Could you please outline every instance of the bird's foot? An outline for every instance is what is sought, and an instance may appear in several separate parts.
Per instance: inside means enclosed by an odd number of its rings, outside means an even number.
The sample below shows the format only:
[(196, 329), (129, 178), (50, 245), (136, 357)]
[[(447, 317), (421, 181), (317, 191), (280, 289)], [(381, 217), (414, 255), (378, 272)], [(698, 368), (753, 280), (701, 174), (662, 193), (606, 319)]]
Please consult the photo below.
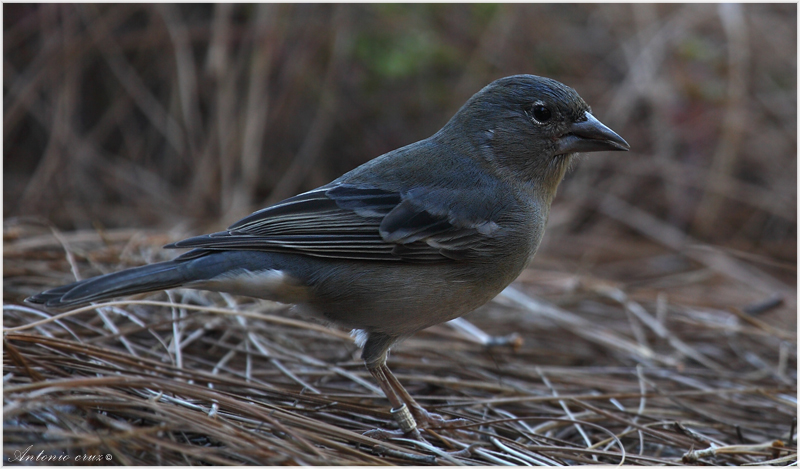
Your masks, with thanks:
[(462, 426), (474, 423), (470, 421), (462, 418), (447, 419), (441, 415), (429, 412), (421, 408), (422, 413), (415, 413), (415, 419), (421, 428), (442, 429), (456, 429)]
[(392, 430), (376, 429), (365, 432), (364, 435), (375, 439), (386, 440), (393, 438), (404, 437), (409, 437), (420, 440), (422, 439), (415, 420), (406, 404), (403, 405), (390, 411), (400, 428), (399, 430)]
[(468, 420), (460, 418), (448, 419), (439, 414), (433, 413), (426, 410), (417, 404), (410, 407), (410, 414), (419, 426), (423, 428), (440, 429), (438, 428), (450, 429), (473, 423)]
[(420, 406), (416, 405), (408, 406), (404, 404), (399, 408), (390, 410), (401, 429), (397, 430), (374, 429), (367, 431), (362, 435), (372, 438), (383, 440), (388, 440), (394, 438), (410, 438), (420, 440), (422, 439), (418, 426), (425, 429), (452, 429), (473, 423), (468, 420), (460, 418), (451, 419), (447, 419), (438, 414), (429, 412)]
[(406, 432), (403, 430), (388, 430), (377, 428), (375, 429), (364, 432), (363, 435), (374, 439), (386, 441), (395, 438), (411, 438), (417, 440), (422, 440), (419, 430), (415, 428), (411, 432)]

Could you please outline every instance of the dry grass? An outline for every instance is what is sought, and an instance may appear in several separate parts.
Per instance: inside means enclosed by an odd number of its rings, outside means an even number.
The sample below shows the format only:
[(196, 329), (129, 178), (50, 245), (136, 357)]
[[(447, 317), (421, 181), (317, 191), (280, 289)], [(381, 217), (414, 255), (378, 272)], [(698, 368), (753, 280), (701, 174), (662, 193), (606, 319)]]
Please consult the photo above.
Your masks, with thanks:
[[(160, 5), (4, 4), (4, 261), (4, 458), (26, 449), (53, 456), (106, 458), (101, 464), (618, 464), (796, 464), (797, 322), (797, 6), (793, 4), (443, 5)], [(600, 119), (633, 144), (631, 153), (585, 157), (562, 185), (535, 264), (506, 293), (468, 318), (490, 335), (519, 334), (521, 347), (489, 347), (447, 325), (431, 328), (398, 345), (389, 363), (416, 399), (437, 412), (475, 422), (460, 429), (424, 433), (424, 441), (379, 441), (362, 436), (368, 429), (393, 427), (388, 405), (363, 366), (348, 333), (303, 320), (281, 305), (187, 290), (149, 295), (56, 316), (23, 306), (23, 297), (70, 280), (167, 258), (163, 243), (219, 229), (267, 203), (322, 184), (374, 156), (431, 135), (476, 91), (493, 79), (519, 72), (550, 76), (578, 89)]]
[[(591, 268), (574, 269), (583, 259), (554, 251), (548, 242), (537, 263), (497, 300), (468, 318), (490, 334), (518, 333), (525, 341), (518, 349), (486, 346), (446, 325), (433, 327), (397, 346), (389, 362), (409, 391), (431, 410), (473, 422), (458, 429), (426, 431), (422, 442), (405, 439), (379, 441), (361, 435), (372, 428), (394, 429), (387, 402), (366, 371), (347, 333), (302, 320), (280, 305), (185, 290), (51, 315), (8, 302), (4, 310), (4, 449), (6, 458), (28, 447), (54, 455), (108, 455), (117, 464), (313, 464), (317, 465), (448, 464), (684, 464), (796, 464), (796, 335), (792, 324), (795, 295), (758, 307), (767, 298), (756, 283), (729, 277), (681, 255), (646, 242), (628, 243), (627, 258), (598, 247)], [(56, 233), (40, 226), (20, 224), (5, 228), (5, 296), (19, 297), (69, 280), (70, 263), (83, 276), (152, 260), (165, 240), (162, 235), (127, 231)], [(586, 239), (558, 239), (558, 245), (592, 245)], [(620, 276), (639, 279), (635, 282), (619, 281)]]

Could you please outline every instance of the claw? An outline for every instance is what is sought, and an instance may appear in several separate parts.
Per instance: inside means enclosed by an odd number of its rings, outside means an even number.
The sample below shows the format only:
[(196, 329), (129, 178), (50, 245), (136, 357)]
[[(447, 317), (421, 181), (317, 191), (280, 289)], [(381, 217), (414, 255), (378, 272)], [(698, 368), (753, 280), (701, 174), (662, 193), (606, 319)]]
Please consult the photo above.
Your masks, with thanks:
[(412, 413), (418, 424), (424, 428), (429, 428), (438, 429), (442, 428), (447, 429), (453, 429), (465, 425), (472, 424), (473, 422), (461, 418), (447, 419), (438, 414), (429, 412), (420, 407), (414, 409), (412, 406)]
[(372, 438), (383, 441), (386, 441), (395, 438), (410, 438), (422, 441), (422, 437), (419, 431), (415, 428), (410, 432), (405, 432), (402, 430), (388, 430), (378, 428), (364, 432), (363, 435)]

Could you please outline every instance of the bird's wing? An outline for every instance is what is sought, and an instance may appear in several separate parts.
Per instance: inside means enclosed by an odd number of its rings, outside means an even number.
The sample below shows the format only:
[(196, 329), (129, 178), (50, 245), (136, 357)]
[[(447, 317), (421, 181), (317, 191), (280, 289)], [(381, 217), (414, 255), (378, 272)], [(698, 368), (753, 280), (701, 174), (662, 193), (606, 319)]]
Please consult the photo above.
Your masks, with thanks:
[(345, 259), (423, 262), (436, 262), (488, 255), (488, 245), (500, 227), (490, 219), (493, 212), (486, 203), (478, 201), (475, 207), (445, 191), (416, 190), (400, 193), (372, 187), (349, 184), (339, 184), (310, 191), (256, 212), (234, 224), (226, 231), (195, 237), (166, 246), (170, 248), (197, 248), (217, 250), (252, 250), (297, 252), (312, 256)]

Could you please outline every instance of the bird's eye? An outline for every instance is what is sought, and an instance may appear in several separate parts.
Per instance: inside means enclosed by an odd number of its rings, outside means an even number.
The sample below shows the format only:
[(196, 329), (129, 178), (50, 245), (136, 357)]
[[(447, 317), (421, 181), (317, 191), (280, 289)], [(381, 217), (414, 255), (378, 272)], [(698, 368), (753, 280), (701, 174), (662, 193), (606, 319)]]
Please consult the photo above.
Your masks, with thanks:
[(550, 110), (542, 104), (535, 104), (532, 110), (533, 114), (533, 118), (539, 123), (544, 123), (550, 120), (552, 116)]

